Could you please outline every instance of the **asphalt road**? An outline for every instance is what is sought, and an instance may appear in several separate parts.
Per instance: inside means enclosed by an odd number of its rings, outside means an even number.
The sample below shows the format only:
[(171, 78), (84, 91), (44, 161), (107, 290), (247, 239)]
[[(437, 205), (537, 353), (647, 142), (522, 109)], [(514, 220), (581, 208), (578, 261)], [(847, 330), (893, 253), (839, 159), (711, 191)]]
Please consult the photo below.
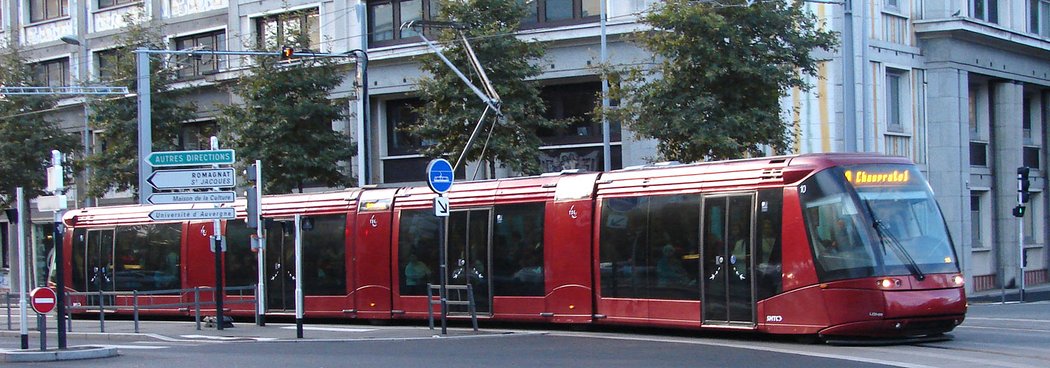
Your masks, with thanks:
[[(122, 356), (98, 360), (37, 363), (5, 363), (3, 367), (253, 367), (665, 367), (878, 367), (1047, 367), (1050, 357), (1050, 302), (972, 305), (966, 322), (952, 333), (954, 340), (932, 343), (884, 346), (835, 346), (800, 343), (790, 339), (737, 334), (718, 334), (677, 331), (610, 329), (582, 332), (563, 330), (520, 329), (512, 333), (440, 338), (430, 337), (308, 341), (217, 340), (213, 337), (188, 335), (173, 339), (142, 338), (134, 341), (116, 341), (98, 337), (77, 340), (73, 343), (116, 346)], [(17, 339), (2, 338), (0, 348), (11, 348), (17, 345)]]

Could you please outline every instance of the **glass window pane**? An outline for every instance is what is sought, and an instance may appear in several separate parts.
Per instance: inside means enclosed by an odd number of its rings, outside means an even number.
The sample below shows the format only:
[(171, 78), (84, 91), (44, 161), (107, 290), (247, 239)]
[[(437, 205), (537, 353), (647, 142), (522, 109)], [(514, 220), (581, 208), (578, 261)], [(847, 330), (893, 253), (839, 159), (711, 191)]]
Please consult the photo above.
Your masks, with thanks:
[(304, 225), (302, 236), (303, 286), (307, 295), (347, 295), (346, 281), (345, 232), (346, 215), (329, 215), (303, 218), (304, 222), (312, 222), (312, 228), (308, 225)]
[(381, 4), (369, 4), (369, 29), (370, 41), (375, 42), (389, 40), (393, 40), (394, 30), (393, 8), (391, 4), (387, 3)]
[(518, 0), (523, 3), (526, 8), (525, 15), (522, 20), (522, 24), (538, 23), (538, 0)]
[(309, 49), (320, 52), (322, 47), (321, 40), (320, 30), (319, 15), (317, 11), (310, 11), (306, 16), (306, 31), (309, 44), (303, 46)]
[(553, 21), (569, 19), (573, 19), (573, 0), (546, 0), (545, 14), (544, 12), (545, 20), (549, 22)]
[(648, 298), (649, 294), (647, 286), (649, 271), (648, 233), (649, 197), (635, 197), (633, 198), (613, 198), (603, 200), (600, 236), (600, 270), (601, 292), (603, 297)]
[(495, 211), (494, 224), (492, 264), (492, 278), (495, 295), (530, 296), (544, 296), (544, 273), (543, 230), (544, 203), (523, 204), (496, 206)]
[(181, 223), (168, 223), (118, 227), (115, 234), (114, 271), (113, 280), (116, 290), (128, 291), (133, 290), (143, 291), (154, 290), (176, 289), (180, 287), (181, 229)]
[(651, 299), (659, 299), (700, 300), (700, 290), (697, 283), (699, 270), (699, 243), (700, 199), (699, 195), (653, 196), (650, 201), (649, 217), (650, 219), (648, 256), (650, 261), (649, 268), (656, 271), (650, 275), (649, 291)]
[[(251, 251), (250, 240), (256, 229), (249, 229), (243, 220), (227, 221), (225, 233), (226, 250), (224, 254), (225, 278), (225, 286), (232, 287), (254, 285), (258, 283), (256, 253)], [(229, 292), (227, 294), (254, 295), (254, 290), (247, 291)]]
[(606, 0), (582, 0), (582, 8), (581, 17), (599, 16), (601, 11), (601, 2)]
[[(400, 22), (403, 24), (410, 21), (423, 19), (422, 0), (409, 0), (399, 2), (400, 12)], [(407, 28), (400, 31), (400, 37), (405, 38), (417, 36), (418, 32), (413, 29)]]
[(441, 221), (429, 210), (412, 210), (410, 211), (402, 211), (400, 216), (398, 236), (398, 273), (400, 295), (426, 295), (426, 283), (439, 284), (439, 247), (438, 234)]

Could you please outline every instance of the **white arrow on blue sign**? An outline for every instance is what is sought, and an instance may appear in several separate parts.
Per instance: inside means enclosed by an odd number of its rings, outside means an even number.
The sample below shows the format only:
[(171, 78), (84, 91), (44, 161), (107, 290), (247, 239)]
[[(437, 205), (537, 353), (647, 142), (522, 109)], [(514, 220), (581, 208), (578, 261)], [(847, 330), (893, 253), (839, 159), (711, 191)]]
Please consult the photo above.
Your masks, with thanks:
[(219, 169), (195, 169), (173, 170), (163, 170), (154, 172), (147, 180), (150, 185), (157, 189), (211, 188), (232, 187), (236, 185), (236, 177), (234, 168), (221, 168)]
[(439, 158), (437, 159), (433, 159), (428, 165), (426, 170), (427, 176), (427, 182), (430, 189), (436, 193), (445, 193), (450, 189), (453, 183), (454, 174), (452, 166), (447, 160)]

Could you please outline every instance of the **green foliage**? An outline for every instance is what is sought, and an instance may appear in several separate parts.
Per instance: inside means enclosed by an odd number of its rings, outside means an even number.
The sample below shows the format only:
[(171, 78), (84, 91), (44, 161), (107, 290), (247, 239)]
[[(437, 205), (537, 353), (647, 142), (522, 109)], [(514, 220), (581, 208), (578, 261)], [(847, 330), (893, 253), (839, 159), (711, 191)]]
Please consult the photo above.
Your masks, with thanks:
[(657, 3), (642, 19), (653, 28), (634, 35), (636, 41), (652, 52), (658, 59), (651, 70), (631, 69), (620, 76), (625, 80), (617, 92), (626, 98), (616, 117), (631, 121), (630, 127), (641, 136), (659, 139), (659, 152), (665, 159), (689, 162), (763, 155), (763, 145), (779, 153), (785, 152), (791, 142), (786, 123), (780, 115), (779, 99), (792, 87), (808, 88), (803, 78), (807, 75), (814, 75), (821, 61), (812, 57), (812, 52), (818, 49), (830, 50), (836, 46), (835, 33), (818, 29), (814, 16), (804, 11), (802, 1), (775, 0), (756, 2), (750, 5), (744, 0), (722, 0), (714, 3), (684, 0), (669, 0)]
[(244, 101), (242, 105), (223, 106), (219, 122), (223, 141), (236, 150), (242, 167), (262, 159), (264, 182), (263, 193), (286, 193), (296, 189), (301, 193), (305, 185), (318, 183), (333, 187), (350, 185), (353, 177), (340, 171), (338, 162), (350, 160), (356, 152), (356, 145), (344, 134), (333, 130), (332, 121), (348, 119), (346, 102), (330, 99), (330, 92), (341, 84), (348, 71), (331, 58), (305, 58), (282, 62), (275, 57), (257, 57), (249, 75), (240, 79), (233, 89)]
[[(0, 207), (7, 209), (14, 201), (16, 187), (23, 187), (28, 198), (42, 194), (46, 183), (46, 169), (51, 163), (51, 150), (55, 149), (67, 153), (78, 152), (82, 149), (77, 135), (63, 131), (56, 122), (46, 119), (46, 112), (55, 107), (55, 97), (42, 95), (12, 95), (0, 97)], [(12, 46), (0, 49), (0, 85), (15, 87), (39, 86), (32, 81), (32, 68), (12, 41)], [(67, 173), (72, 171), (72, 165), (66, 165)]]
[[(134, 97), (103, 97), (91, 103), (92, 112), (89, 120), (92, 128), (98, 132), (95, 151), (86, 161), (93, 170), (89, 183), (88, 196), (101, 197), (111, 190), (138, 192), (138, 100)], [(189, 91), (173, 89), (172, 84), (176, 81), (177, 73), (163, 64), (160, 57), (150, 56), (150, 71), (152, 152), (177, 150), (181, 124), (195, 118), (196, 106), (183, 99)], [(163, 39), (152, 25), (128, 18), (129, 27), (116, 36), (118, 48), (113, 53), (100, 55), (106, 59), (108, 66), (102, 69), (101, 85), (128, 87), (129, 92), (137, 93), (137, 71), (134, 50), (139, 48), (166, 49)]]
[[(513, 36), (526, 12), (519, 0), (467, 0), (442, 2), (440, 16), (466, 26), (465, 32), (482, 66), (502, 100), (501, 111), (506, 118), (497, 122), (491, 113), (486, 117), (485, 128), (466, 156), (466, 160), (497, 160), (515, 171), (527, 174), (539, 173), (538, 148), (542, 144), (536, 133), (540, 127), (556, 127), (558, 123), (549, 121), (542, 115), (545, 108), (535, 77), (541, 73), (540, 67), (533, 63), (545, 53), (542, 45), (537, 42), (524, 42)], [(419, 120), (406, 126), (406, 131), (430, 144), (421, 153), (430, 157), (451, 155), (454, 161), (463, 150), (484, 108), (484, 104), (455, 73), (433, 53), (421, 57), (421, 68), (430, 76), (421, 78), (418, 82), (419, 93), (424, 103), (417, 111)], [(444, 55), (478, 87), (483, 88), (479, 76), (471, 70), (463, 42), (456, 31), (442, 30), (438, 36)], [(488, 139), (488, 128), (494, 129)], [(486, 157), (480, 157), (484, 148)]]

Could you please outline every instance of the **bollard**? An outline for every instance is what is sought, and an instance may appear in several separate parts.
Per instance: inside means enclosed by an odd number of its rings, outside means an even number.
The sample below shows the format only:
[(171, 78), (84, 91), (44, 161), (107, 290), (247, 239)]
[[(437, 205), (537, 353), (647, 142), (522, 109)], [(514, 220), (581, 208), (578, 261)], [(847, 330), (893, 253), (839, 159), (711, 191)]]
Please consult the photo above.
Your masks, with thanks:
[(137, 290), (133, 290), (133, 306), (134, 332), (139, 334), (139, 311), (138, 294)]
[(46, 316), (43, 314), (37, 313), (38, 330), (40, 335), (40, 351), (46, 351), (47, 344), (46, 335)]
[(194, 305), (195, 315), (196, 329), (201, 330), (200, 306), (199, 298), (200, 294), (199, 287), (194, 287)]

